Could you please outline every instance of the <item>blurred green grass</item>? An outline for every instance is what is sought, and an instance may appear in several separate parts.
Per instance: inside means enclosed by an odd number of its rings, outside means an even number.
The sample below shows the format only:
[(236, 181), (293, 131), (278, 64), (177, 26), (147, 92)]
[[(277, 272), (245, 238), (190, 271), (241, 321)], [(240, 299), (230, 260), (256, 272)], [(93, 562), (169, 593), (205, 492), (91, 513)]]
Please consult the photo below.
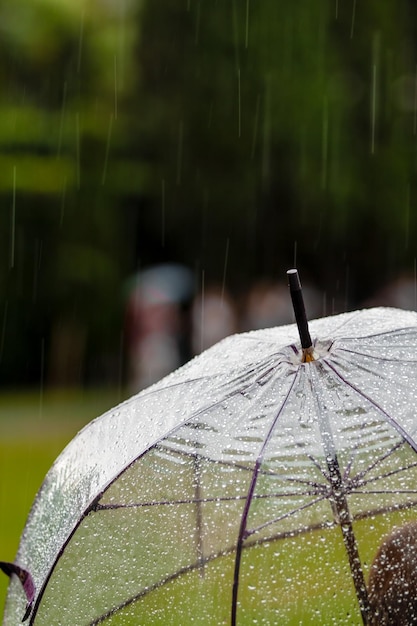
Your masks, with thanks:
[[(0, 392), (0, 560), (13, 561), (18, 547), (20, 536), (33, 500), (50, 466), (66, 445), (84, 425), (124, 399), (120, 390), (110, 389), (106, 390), (93, 390), (17, 391)], [(0, 616), (2, 615), (8, 582), (7, 577), (0, 573)]]

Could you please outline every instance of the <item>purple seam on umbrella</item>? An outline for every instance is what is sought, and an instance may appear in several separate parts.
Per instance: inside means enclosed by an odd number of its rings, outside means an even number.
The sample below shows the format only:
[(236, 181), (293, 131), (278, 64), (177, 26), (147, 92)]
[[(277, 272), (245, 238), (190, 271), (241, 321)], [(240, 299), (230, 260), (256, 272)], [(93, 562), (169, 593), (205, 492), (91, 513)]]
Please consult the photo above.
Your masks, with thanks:
[[(361, 356), (371, 358), (375, 358), (374, 355), (366, 352), (362, 352), (346, 348), (347, 347), (339, 346), (337, 347), (338, 352), (345, 352), (349, 354), (352, 354), (356, 356)], [(411, 363), (417, 363), (417, 359), (409, 359), (391, 358), (384, 356), (379, 357), (379, 359), (384, 362), (393, 362), (407, 365)], [(360, 367), (362, 366), (357, 366)]]
[[(147, 449), (127, 463), (120, 472), (110, 480), (108, 484), (95, 496), (86, 508), (62, 545), (57, 554), (36, 596), (36, 589), (34, 595), (32, 620), (36, 614), (48, 583), (58, 562), (62, 555), (66, 547), (85, 518), (89, 513), (96, 510), (98, 502), (107, 490), (116, 480), (153, 447), (188, 422), (209, 409), (222, 404), (225, 400), (233, 397), (239, 394), (240, 390), (233, 389), (228, 395), (209, 405), (201, 408), (193, 415), (180, 424), (178, 424), (167, 433), (165, 433)], [(158, 389), (152, 389), (144, 395), (151, 395), (161, 390)], [(170, 386), (171, 388), (185, 384), (183, 381)], [(122, 405), (128, 405), (133, 399), (129, 399), (122, 403)], [(210, 377), (203, 376), (195, 379), (200, 381)], [(36, 496), (35, 501), (39, 496), (41, 489)], [(257, 370), (253, 368), (254, 373)], [(89, 425), (84, 428), (88, 429)]]
[(231, 621), (231, 626), (235, 626), (236, 622), (237, 600), (238, 595), (239, 577), (240, 566), (242, 547), (243, 542), (245, 538), (247, 518), (257, 480), (259, 469), (263, 459), (265, 449), (271, 437), (277, 422), (285, 407), (288, 401), (292, 391), (299, 376), (299, 370), (296, 370), (294, 378), (282, 403), (273, 421), (256, 460), (253, 471), (252, 478), (242, 516), (236, 548), (235, 567), (234, 574), (232, 598)]
[(416, 453), (417, 453), (417, 444), (413, 440), (398, 422), (392, 417), (375, 401), (349, 381), (325, 358), (324, 361), (328, 367), (332, 370), (341, 381), (354, 391), (360, 396), (365, 399), (377, 410), (386, 417), (387, 421), (398, 431)]
[[(89, 626), (94, 626), (103, 622), (111, 616), (129, 606), (154, 589), (162, 586), (168, 582), (198, 568), (201, 564), (197, 561), (196, 563), (183, 567), (175, 573), (170, 575), (162, 581), (158, 582), (126, 600), (122, 603), (114, 607), (104, 614), (90, 622)], [(244, 548), (254, 545), (261, 545), (269, 542), (287, 538), (289, 535), (287, 531), (279, 534), (262, 538), (248, 543)], [(328, 522), (320, 523), (300, 529), (297, 531), (290, 531), (292, 537), (305, 534), (314, 530), (329, 529)], [(204, 557), (204, 564), (207, 564), (223, 556), (230, 554), (236, 549), (232, 546), (214, 554)], [(383, 508), (375, 509), (364, 514), (357, 514), (353, 516), (353, 520), (359, 520), (374, 516), (384, 512), (388, 509), (384, 506)], [(395, 505), (387, 510), (406, 510), (417, 505), (417, 501), (409, 503), (404, 503), (400, 505)], [(335, 522), (332, 522), (331, 527), (337, 526)]]
[[(417, 467), (417, 463), (412, 463), (404, 467), (401, 467), (395, 470), (392, 470), (383, 474), (369, 478), (364, 478), (366, 474), (376, 467), (379, 463), (383, 461), (402, 446), (395, 446), (390, 452), (390, 454), (385, 455), (378, 461), (374, 463), (355, 477), (352, 481), (353, 486), (356, 488), (367, 485), (378, 480), (385, 479), (407, 470)], [(409, 442), (405, 441), (401, 441), (403, 445)]]

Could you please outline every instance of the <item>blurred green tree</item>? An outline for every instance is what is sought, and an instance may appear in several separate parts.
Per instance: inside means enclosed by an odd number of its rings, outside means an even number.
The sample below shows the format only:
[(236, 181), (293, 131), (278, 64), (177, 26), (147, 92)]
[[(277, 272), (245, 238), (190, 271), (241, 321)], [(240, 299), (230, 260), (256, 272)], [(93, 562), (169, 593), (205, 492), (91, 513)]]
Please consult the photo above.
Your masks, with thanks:
[(400, 271), (416, 272), (415, 217), (417, 109), (416, 6), (409, 0), (389, 5), (375, 0), (364, 3), (329, 0), (319, 3), (266, 0), (123, 0), (90, 1), (82, 0), (18, 0), (0, 5), (0, 196), (4, 210), (0, 214), (0, 378), (3, 383), (36, 382), (43, 377), (60, 384), (104, 378), (104, 363), (119, 354), (123, 309), (121, 295), (123, 278), (139, 266), (166, 260), (180, 261), (205, 274), (206, 281), (223, 281), (238, 291), (260, 277), (280, 278), (296, 258), (303, 277), (317, 283), (337, 309), (353, 305)]
[(17, 0), (13, 5), (4, 2), (0, 7), (0, 165), (0, 192), (4, 209), (0, 215), (1, 259), (0, 279), (3, 307), (0, 311), (2, 330), (0, 370), (2, 384), (39, 382), (40, 378), (59, 384), (73, 384), (103, 377), (104, 373), (99, 364), (108, 359), (108, 353), (118, 355), (123, 314), (121, 303), (121, 282), (127, 271), (129, 252), (125, 239), (128, 233), (121, 214), (120, 197), (127, 180), (130, 192), (138, 187), (122, 149), (127, 131), (123, 108), (125, 95), (130, 85), (126, 78), (132, 29), (127, 11), (117, 3), (55, 2), (48, 0)]
[(411, 245), (416, 233), (416, 221), (410, 206), (415, 190), (416, 63), (414, 6), (408, 1), (387, 5), (376, 0), (365, 3), (344, 3), (333, 0), (319, 3), (234, 0), (219, 2), (208, 0), (165, 0), (162, 4), (147, 1), (141, 15), (141, 34), (137, 56), (141, 68), (139, 131), (153, 170), (147, 190), (154, 231), (161, 230), (160, 220), (164, 219), (164, 237), (182, 242), (183, 258), (205, 268), (209, 275), (221, 280), (226, 239), (230, 238), (229, 273), (243, 284), (260, 275), (276, 277), (297, 258), (300, 269), (336, 299), (347, 292), (353, 305), (396, 272), (414, 267), (415, 251)]

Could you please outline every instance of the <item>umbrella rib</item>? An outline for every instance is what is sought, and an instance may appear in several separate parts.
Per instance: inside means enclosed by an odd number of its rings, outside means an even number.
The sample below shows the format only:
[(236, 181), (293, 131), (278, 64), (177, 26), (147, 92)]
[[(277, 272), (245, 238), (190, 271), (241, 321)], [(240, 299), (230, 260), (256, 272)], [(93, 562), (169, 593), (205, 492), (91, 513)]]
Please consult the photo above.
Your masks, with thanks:
[[(196, 561), (195, 563), (181, 568), (172, 574), (167, 576), (161, 581), (159, 581), (147, 587), (140, 592), (131, 597), (90, 622), (88, 626), (97, 626), (145, 596), (166, 584), (201, 567), (201, 561)], [(243, 549), (247, 549), (254, 546), (260, 546), (272, 542), (278, 542), (286, 539), (290, 537), (302, 536), (311, 532), (323, 530), (329, 530), (337, 526), (337, 522), (322, 522), (294, 530), (282, 532), (271, 536), (259, 538), (254, 541), (247, 542)], [(407, 510), (417, 505), (417, 501), (388, 507), (384, 507), (363, 513), (354, 515), (353, 518), (356, 521), (371, 517), (391, 511)], [(235, 545), (202, 558), (203, 565), (208, 564), (222, 557), (226, 557), (232, 554), (235, 550)]]
[(140, 592), (132, 596), (100, 616), (89, 622), (88, 626), (97, 626), (113, 616), (117, 613), (131, 605), (150, 593), (170, 582), (207, 564), (217, 559), (230, 554), (233, 553), (234, 547), (232, 547), (214, 554), (204, 557), (196, 562), (181, 568), (172, 574), (168, 575), (163, 579), (145, 588)]
[(417, 358), (404, 359), (398, 358), (393, 358), (385, 356), (379, 356), (377, 357), (372, 354), (351, 349), (342, 346), (338, 346), (338, 352), (345, 352), (349, 354), (352, 354), (356, 356), (362, 356), (379, 361), (400, 363), (407, 365), (411, 363), (417, 363)]
[[(358, 438), (354, 446), (352, 447), (350, 457), (348, 462), (346, 465), (343, 477), (344, 481), (348, 480), (355, 460), (359, 452), (360, 448), (361, 442), (360, 438)], [(369, 471), (374, 467), (378, 465), (379, 460), (376, 460), (375, 463), (370, 466), (365, 470), (361, 472), (355, 476), (354, 480), (358, 479), (358, 477), (363, 477)], [(361, 431), (365, 430), (366, 424), (364, 421), (361, 426)], [(384, 459), (388, 457), (391, 454), (392, 450), (386, 455), (384, 455)]]
[[(399, 448), (405, 444), (405, 441), (399, 441), (395, 446), (369, 466), (351, 479), (356, 485), (362, 480), (364, 476), (385, 460)], [(298, 478), (285, 477), (285, 481), (297, 484), (310, 486), (319, 490), (325, 488), (326, 484), (319, 483)], [(243, 471), (252, 472), (253, 468), (242, 464), (223, 460), (219, 460), (215, 463)], [(417, 466), (417, 462), (408, 466), (400, 468), (379, 476), (370, 478), (363, 482), (363, 485), (373, 481), (388, 477), (394, 473), (397, 473)], [(318, 461), (311, 455), (307, 453), (307, 457), (313, 463), (328, 483), (330, 478)], [(281, 477), (281, 473), (260, 468), (258, 474), (268, 477)], [(195, 453), (167, 448), (170, 453), (178, 454), (178, 456), (187, 456), (194, 457)], [(344, 473), (345, 480), (349, 473), (348, 469), (353, 465), (353, 459), (351, 459)], [(203, 455), (199, 455), (201, 459), (213, 462), (209, 457)], [(360, 441), (355, 445), (355, 450), (359, 450)]]
[[(273, 373), (278, 365), (284, 364), (291, 365), (291, 363), (285, 353), (278, 351), (273, 353), (269, 354), (267, 358), (263, 358), (259, 360), (249, 369), (245, 370), (244, 376), (240, 375), (235, 376), (233, 379), (228, 379), (227, 382), (223, 383), (224, 386), (229, 386), (238, 381), (240, 385), (244, 379), (248, 381), (247, 389), (240, 387), (236, 394), (244, 395), (244, 391), (251, 388), (254, 384), (258, 384), (269, 374)], [(271, 361), (275, 358), (276, 362), (271, 366)], [(251, 378), (255, 376), (254, 380)]]
[[(230, 547), (213, 554), (203, 557), (202, 562), (198, 561), (190, 565), (184, 567), (154, 584), (147, 587), (137, 594), (131, 597), (90, 622), (88, 626), (97, 626), (120, 611), (134, 603), (153, 591), (174, 580), (195, 570), (220, 558), (231, 554), (236, 550), (234, 545)], [(247, 549), (255, 545), (259, 546), (271, 542), (284, 540), (290, 537), (302, 536), (308, 533), (325, 529), (328, 530), (337, 526), (337, 522), (332, 522), (330, 526), (328, 522), (322, 522), (308, 526), (304, 526), (300, 529), (282, 532), (271, 536), (259, 538), (258, 540), (248, 542), (242, 549)], [(354, 515), (353, 518), (356, 521), (371, 517), (391, 511), (407, 510), (417, 505), (417, 501), (388, 507), (384, 507), (363, 513)]]
[[(198, 409), (182, 423), (177, 425), (169, 431), (161, 435), (160, 439), (154, 443), (152, 447), (156, 447), (160, 442), (176, 433), (179, 427), (183, 426), (190, 422), (198, 416), (207, 412), (236, 396), (245, 394), (241, 393), (246, 389), (239, 388), (241, 389), (234, 389), (228, 394), (223, 396), (216, 401), (208, 404)], [(106, 486), (105, 490), (106, 490), (130, 467), (143, 455), (138, 456), (140, 457), (135, 457), (130, 463), (125, 466), (121, 472), (115, 476), (111, 482)], [(263, 374), (259, 376), (246, 387), (249, 388), (255, 383), (263, 377)], [(261, 362), (258, 368), (252, 368), (251, 372), (252, 374), (260, 370)], [(203, 380), (211, 377), (199, 377), (192, 380)], [(177, 383), (166, 388), (172, 388), (183, 383)], [(152, 391), (145, 395), (150, 395), (156, 392)], [(237, 376), (232, 382), (240, 379)], [(190, 451), (190, 456), (195, 456), (195, 451), (192, 455)], [(253, 468), (246, 468), (251, 472)], [(180, 452), (186, 455), (186, 452), (182, 451)], [(98, 494), (98, 500), (102, 494)], [(230, 382), (229, 380), (228, 386), (230, 386)], [(169, 451), (173, 451), (170, 447)], [(145, 452), (149, 452), (148, 448)], [(244, 465), (242, 469), (246, 469)]]
[[(90, 511), (94, 511), (103, 495), (116, 481), (123, 474), (145, 454), (149, 451), (150, 448), (139, 455), (135, 457), (121, 469), (103, 489), (96, 496), (86, 508), (83, 515), (75, 526), (53, 561), (45, 578), (42, 586), (39, 590), (34, 604), (33, 613), (35, 617), (49, 580), (65, 547), (80, 524), (82, 520)], [(174, 433), (178, 428), (198, 416), (215, 407), (220, 405), (226, 400), (241, 393), (241, 390), (235, 389), (217, 401), (200, 408), (182, 423), (176, 426), (169, 431), (162, 434), (157, 442), (155, 441), (152, 447), (156, 447), (160, 441)], [(152, 395), (161, 390), (153, 389), (143, 394), (146, 396)], [(204, 376), (193, 378), (198, 381), (207, 380), (213, 377)], [(180, 382), (168, 386), (167, 388), (174, 388), (184, 383)], [(128, 405), (133, 401), (130, 399), (121, 404)]]
[[(339, 522), (357, 597), (364, 626), (368, 623), (370, 608), (366, 585), (358, 551), (358, 547), (352, 524), (352, 517), (348, 504), (346, 491), (342, 488), (343, 480), (329, 419), (325, 408), (321, 404), (318, 394), (314, 394), (318, 411), (318, 422), (325, 456), (330, 478), (330, 503), (332, 507), (334, 516)], [(309, 378), (312, 384), (313, 376), (322, 376), (325, 369), (322, 362), (318, 362), (317, 369), (309, 370)], [(324, 363), (328, 362), (324, 359)]]
[[(253, 375), (259, 372), (259, 379), (263, 378), (264, 374), (263, 370), (267, 368), (267, 372), (272, 369), (270, 363), (270, 357), (268, 360), (262, 359), (252, 366), (253, 367), (245, 372), (245, 378), (249, 378)], [(219, 374), (205, 375), (195, 377), (191, 379), (187, 379), (187, 384), (197, 382), (208, 381), (216, 377), (221, 375), (222, 371)], [(140, 392), (142, 397), (148, 397), (159, 393), (161, 390), (153, 386), (148, 390), (144, 390)], [(212, 405), (210, 405), (203, 410), (210, 408), (229, 398), (242, 393), (242, 387), (238, 390), (234, 390), (231, 394), (221, 398), (222, 399)], [(179, 381), (165, 386), (164, 391), (178, 387), (184, 384), (184, 381)], [(220, 386), (229, 386), (234, 382), (242, 380), (242, 376), (237, 376)], [(129, 404), (133, 399), (128, 399), (122, 404)], [(257, 382), (257, 378), (249, 383), (252, 387), (253, 382)], [(278, 352), (270, 356), (275, 356), (281, 354)], [(200, 410), (196, 413), (199, 414)]]
[[(344, 340), (351, 339), (355, 341), (360, 339), (375, 338), (382, 337), (380, 336), (386, 337), (392, 335), (398, 334), (399, 330), (403, 334), (410, 333), (414, 335), (415, 331), (415, 327), (409, 326), (408, 327), (396, 328), (388, 331), (384, 331), (373, 333), (368, 334), (361, 337), (350, 337), (348, 336), (343, 338)], [(353, 322), (354, 326), (354, 319), (353, 315), (350, 320), (347, 320), (347, 324)], [(361, 316), (360, 310), (355, 317)], [(344, 323), (339, 326), (337, 330), (343, 327)]]
[[(280, 522), (291, 517), (292, 516), (313, 506), (327, 499), (329, 494), (324, 494), (320, 497), (315, 499), (310, 502), (303, 505), (269, 521), (259, 525), (258, 526), (246, 531), (245, 538), (249, 537), (253, 535), (267, 527)], [(307, 495), (306, 493), (302, 495)]]
[(239, 587), (239, 579), (241, 558), (243, 543), (246, 533), (246, 525), (250, 507), (256, 485), (260, 467), (263, 460), (266, 447), (271, 437), (277, 422), (283, 411), (290, 397), (292, 391), (299, 376), (299, 370), (297, 370), (288, 390), (274, 418), (256, 459), (248, 492), (241, 520), (236, 548), (235, 564), (232, 595), (231, 626), (236, 626), (238, 589)]
[[(223, 459), (216, 459), (214, 462), (213, 459), (206, 455), (198, 453), (198, 456), (203, 460), (230, 468), (237, 469), (244, 471), (252, 472), (254, 468), (239, 462), (228, 461)], [(158, 449), (164, 449), (179, 456), (186, 456), (194, 458), (196, 453), (193, 451), (186, 451), (169, 447), (165, 447), (162, 443), (157, 443), (154, 447), (158, 446)], [(285, 481), (308, 485), (312, 487), (320, 488), (320, 483), (294, 478), (285, 478)], [(277, 471), (267, 470), (260, 468), (259, 470), (259, 474), (267, 477), (276, 477), (281, 478), (282, 474)], [(308, 453), (307, 458), (313, 462), (328, 483), (329, 478), (328, 476), (315, 458)]]
[(367, 495), (390, 494), (417, 494), (417, 489), (388, 489), (384, 490), (382, 489), (378, 490), (378, 489), (373, 490), (372, 488), (368, 490), (353, 490), (349, 491), (350, 494), (359, 495)]
[(366, 400), (378, 411), (383, 415), (390, 424), (394, 427), (417, 454), (417, 445), (408, 434), (402, 426), (381, 407), (378, 403), (343, 376), (328, 359), (322, 359), (326, 364), (336, 375), (341, 381), (354, 391), (362, 398)]
[[(329, 481), (329, 476), (321, 466), (317, 459), (310, 454), (306, 454), (307, 458), (315, 465), (326, 481), (326, 484), (304, 479), (291, 477), (286, 477), (283, 479), (287, 482), (308, 486), (317, 489), (318, 491), (324, 489)], [(224, 466), (249, 472), (253, 472), (253, 468), (243, 464), (230, 461), (220, 460), (215, 460), (215, 463)], [(268, 477), (276, 477), (282, 479), (282, 473), (278, 471), (273, 471), (270, 469), (265, 470), (260, 468), (258, 473), (263, 476)], [(166, 448), (169, 452), (177, 454), (180, 456), (188, 456), (194, 458), (195, 454), (194, 452), (188, 452), (181, 450), (176, 450), (172, 448)], [(199, 454), (199, 457), (204, 460), (210, 462), (214, 460), (207, 456)], [(157, 444), (159, 448), (164, 447), (160, 444)]]
[[(407, 470), (417, 467), (417, 463), (412, 463), (410, 465), (393, 470), (380, 475), (371, 477), (365, 480), (361, 478), (366, 474), (362, 473), (360, 475), (356, 476), (352, 479), (352, 483), (357, 487), (361, 485), (367, 485), (373, 482), (387, 478)], [(372, 469), (378, 465), (376, 462), (370, 469)]]
[[(97, 512), (133, 508), (143, 508), (157, 506), (169, 506), (202, 503), (234, 502), (246, 500), (247, 495), (239, 496), (205, 497), (174, 500), (167, 500), (140, 502), (124, 503), (114, 503), (102, 504), (98, 503), (92, 511)], [(324, 490), (319, 489), (318, 491), (298, 491), (281, 493), (259, 494), (253, 494), (253, 500), (272, 499), (287, 498), (305, 496), (314, 496)]]
[[(388, 458), (396, 451), (403, 446), (406, 442), (403, 440), (398, 442), (388, 451), (383, 455), (377, 459), (372, 463), (365, 469), (355, 476), (354, 479), (356, 482), (361, 480), (371, 471), (376, 467), (382, 463)], [(380, 477), (372, 477), (366, 481), (366, 482), (380, 478)], [(407, 469), (406, 467), (401, 469)], [(386, 477), (384, 474), (382, 477)], [(389, 476), (389, 473), (386, 475)]]
[[(323, 360), (326, 364), (342, 382), (350, 388), (362, 398), (366, 400), (378, 411), (383, 415), (386, 419), (403, 438), (403, 440), (396, 443), (395, 446), (384, 455), (369, 466), (359, 475), (352, 480), (356, 487), (359, 481), (368, 473), (401, 447), (402, 447), (406, 441), (416, 453), (417, 451), (417, 447), (407, 433), (394, 418), (393, 418), (376, 402), (366, 394), (351, 383), (326, 359)], [(401, 471), (404, 471), (409, 468), (405, 467), (386, 474), (387, 477)], [(369, 479), (363, 483), (365, 485), (382, 477), (378, 477)], [(413, 463), (410, 467), (416, 466), (417, 464)]]
[[(100, 616), (91, 621), (88, 626), (97, 626), (145, 596), (168, 583), (189, 573), (218, 559), (232, 554), (235, 550), (235, 545), (209, 555), (189, 565), (183, 567), (159, 581), (147, 587), (138, 593), (119, 604)], [(249, 542), (243, 549), (247, 549), (255, 545), (261, 545), (268, 542), (282, 540), (291, 537), (305, 534), (312, 531), (329, 527), (324, 523), (320, 523), (312, 526), (302, 528), (297, 531), (285, 532), (279, 534)]]
[[(286, 482), (305, 486), (309, 486), (315, 488), (319, 492), (327, 489), (327, 483), (321, 483), (313, 481), (304, 480), (299, 478), (287, 477), (283, 477), (278, 473), (273, 475), (281, 479)], [(328, 477), (323, 473), (324, 477), (328, 483)], [(302, 496), (302, 492), (299, 492)]]
[(330, 476), (320, 464), (318, 460), (310, 454), (307, 454), (307, 456), (316, 467), (322, 475), (324, 479), (328, 482), (329, 482), (330, 478)]
[[(346, 465), (345, 470), (343, 474), (343, 481), (347, 481), (349, 478), (355, 460), (359, 452), (360, 441), (358, 440), (354, 446), (352, 448), (350, 452), (350, 457)], [(364, 427), (364, 425), (363, 424), (362, 427), (362, 431)]]

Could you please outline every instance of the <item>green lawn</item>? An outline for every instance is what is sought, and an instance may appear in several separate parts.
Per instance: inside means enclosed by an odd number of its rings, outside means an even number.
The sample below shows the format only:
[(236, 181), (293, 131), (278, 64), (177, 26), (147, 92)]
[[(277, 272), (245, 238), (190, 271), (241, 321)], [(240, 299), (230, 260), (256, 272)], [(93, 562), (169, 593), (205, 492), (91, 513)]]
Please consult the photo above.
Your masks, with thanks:
[[(0, 394), (0, 560), (13, 561), (19, 541), (30, 507), (47, 471), (57, 456), (83, 425), (124, 399), (118, 391), (101, 391), (95, 391), (35, 392), (4, 392)], [(0, 617), (2, 614), (8, 581), (7, 577), (0, 573)]]

